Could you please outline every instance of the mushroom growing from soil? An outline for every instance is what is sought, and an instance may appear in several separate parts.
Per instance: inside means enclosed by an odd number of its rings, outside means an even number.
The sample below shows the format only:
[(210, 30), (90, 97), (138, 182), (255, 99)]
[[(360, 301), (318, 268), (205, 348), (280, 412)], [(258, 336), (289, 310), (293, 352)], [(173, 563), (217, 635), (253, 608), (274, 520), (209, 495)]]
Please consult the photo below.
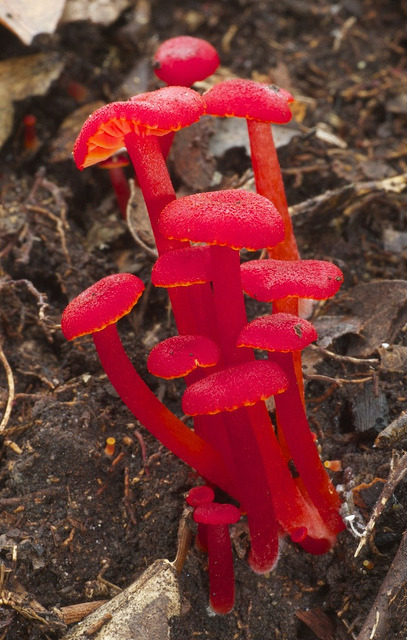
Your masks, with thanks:
[(230, 364), (244, 360), (246, 356), (236, 348), (236, 339), (240, 329), (247, 323), (241, 283), (239, 249), (244, 247), (252, 251), (273, 246), (283, 239), (284, 230), (282, 220), (273, 204), (265, 198), (241, 189), (201, 193), (183, 197), (168, 204), (161, 213), (159, 228), (162, 234), (171, 240), (199, 242), (210, 245), (211, 273), (214, 311), (217, 325), (217, 336), (224, 364)]
[[(215, 494), (212, 488), (207, 485), (200, 485), (191, 489), (186, 496), (186, 501), (188, 505), (194, 509), (200, 506), (214, 502)], [(206, 525), (202, 523), (198, 523), (197, 532), (195, 543), (197, 548), (202, 551), (207, 552), (208, 547), (207, 540), (207, 529)]]
[(289, 92), (274, 85), (269, 85), (246, 79), (230, 79), (219, 83), (203, 94), (207, 114), (222, 117), (242, 117), (246, 119), (251, 150), (251, 156), (257, 192), (273, 202), (284, 221), (285, 235), (284, 241), (273, 247), (268, 248), (269, 256), (278, 259), (286, 259), (295, 260), (299, 258), (298, 250), (287, 205), (283, 181), (271, 129), (271, 123), (278, 124), (285, 124), (291, 120), (292, 115), (288, 104), (294, 100)]
[(144, 289), (144, 285), (140, 279), (132, 274), (124, 273), (105, 277), (74, 298), (64, 310), (61, 321), (61, 328), (66, 339), (71, 340), (84, 335), (92, 335), (101, 363), (110, 381), (122, 400), (139, 421), (158, 439), (176, 455), (195, 469), (201, 476), (223, 488), (233, 496), (234, 491), (232, 482), (221, 458), (215, 449), (195, 434), (180, 420), (160, 402), (141, 378), (131, 363), (121, 343), (116, 324), (123, 316), (129, 313), (140, 297)]
[[(278, 559), (278, 524), (289, 534), (305, 527), (309, 539), (315, 543), (315, 547), (326, 549), (332, 546), (334, 537), (310, 501), (300, 493), (283, 458), (279, 445), (271, 425), (269, 429), (265, 430), (260, 409), (263, 400), (273, 395), (284, 394), (288, 382), (281, 368), (272, 366), (266, 360), (239, 364), (212, 374), (189, 387), (184, 394), (182, 405), (185, 412), (191, 415), (200, 415), (222, 413), (227, 424), (238, 475), (235, 480), (247, 513), (251, 538), (251, 550), (249, 562), (253, 570), (264, 574), (272, 569)], [(251, 429), (247, 428), (245, 407), (250, 407)], [(267, 490), (264, 492), (265, 475)]]
[[(286, 392), (275, 397), (278, 425), (282, 432), (293, 461), (309, 495), (330, 530), (335, 534), (345, 527), (339, 514), (340, 500), (321, 461), (310, 430), (302, 401), (298, 390), (294, 366), (294, 353), (300, 351), (318, 338), (317, 334), (311, 323), (294, 315), (283, 313), (278, 313), (253, 320), (241, 332), (238, 339), (238, 346), (267, 350), (272, 353), (272, 361), (277, 363), (286, 375), (289, 383)], [(290, 534), (296, 542), (304, 540), (297, 531)]]
[(194, 512), (194, 520), (198, 523), (206, 525), (206, 533), (208, 549), (209, 589), (210, 596), (209, 600), (211, 608), (215, 613), (224, 614), (229, 613), (233, 608), (235, 596), (235, 590), (233, 560), (229, 530), (229, 525), (238, 522), (241, 516), (239, 509), (231, 504), (221, 504), (212, 502), (197, 507)]
[[(208, 42), (200, 38), (189, 36), (177, 36), (163, 42), (158, 48), (153, 59), (153, 66), (155, 74), (169, 86), (181, 86), (190, 87), (196, 82), (203, 80), (212, 74), (217, 68), (220, 62), (219, 57), (214, 47)], [(168, 155), (174, 136), (174, 131), (160, 138), (160, 144), (164, 159)]]

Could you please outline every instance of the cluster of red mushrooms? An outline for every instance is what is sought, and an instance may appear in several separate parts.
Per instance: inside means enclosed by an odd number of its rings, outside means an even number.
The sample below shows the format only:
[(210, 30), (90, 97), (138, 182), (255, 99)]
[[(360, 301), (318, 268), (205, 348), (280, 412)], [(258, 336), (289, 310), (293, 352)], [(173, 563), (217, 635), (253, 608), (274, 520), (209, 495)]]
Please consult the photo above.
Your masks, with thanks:
[[(104, 162), (125, 148), (131, 160), (146, 204), (159, 255), (151, 275), (153, 286), (167, 288), (179, 334), (160, 342), (151, 352), (147, 362), (150, 373), (165, 379), (184, 378), (186, 387), (182, 400), (182, 411), (193, 418), (193, 430), (159, 401), (131, 364), (118, 335), (116, 323), (133, 309), (145, 288), (141, 279), (127, 272), (107, 276), (73, 299), (62, 314), (62, 333), (69, 340), (91, 333), (102, 365), (116, 391), (133, 414), (158, 440), (199, 473), (206, 483), (191, 490), (186, 499), (198, 524), (198, 544), (208, 552), (211, 609), (219, 614), (231, 611), (234, 601), (234, 580), (229, 525), (238, 521), (243, 513), (247, 519), (251, 546), (248, 561), (254, 572), (267, 573), (276, 566), (280, 540), (286, 535), (311, 554), (327, 553), (344, 525), (339, 512), (340, 500), (320, 458), (305, 414), (300, 352), (318, 337), (310, 321), (298, 317), (298, 299), (322, 300), (334, 295), (344, 279), (340, 270), (330, 262), (300, 259), (289, 216), (270, 123), (287, 123), (291, 117), (289, 104), (294, 99), (286, 90), (249, 80), (233, 79), (218, 83), (202, 95), (189, 86), (213, 73), (220, 62), (214, 47), (197, 38), (182, 37), (166, 41), (155, 54), (155, 72), (168, 86), (123, 101), (108, 104), (94, 112), (85, 123), (74, 146), (74, 159), (79, 169)], [(236, 189), (200, 193), (177, 198), (164, 160), (175, 132), (205, 116), (246, 117), (257, 193)], [(272, 305), (270, 314), (247, 323), (244, 294)], [(267, 250), (268, 258), (240, 262), (240, 249), (251, 251)], [(265, 400), (275, 397), (276, 428), (272, 424)], [(217, 488), (230, 497), (230, 504), (214, 501)]]

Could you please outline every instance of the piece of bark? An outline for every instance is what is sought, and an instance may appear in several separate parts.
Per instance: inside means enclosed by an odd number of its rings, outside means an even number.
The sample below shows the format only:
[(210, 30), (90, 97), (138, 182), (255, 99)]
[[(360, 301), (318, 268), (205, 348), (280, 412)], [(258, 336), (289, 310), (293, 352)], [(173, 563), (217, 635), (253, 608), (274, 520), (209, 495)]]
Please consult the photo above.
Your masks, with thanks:
[(169, 619), (174, 616), (180, 615), (180, 594), (179, 590), (177, 572), (173, 564), (166, 559), (159, 559), (152, 564), (135, 582), (107, 603), (103, 605), (77, 625), (64, 636), (62, 640), (84, 640), (90, 637), (94, 640), (166, 640), (169, 636)]
[[(396, 600), (406, 601), (407, 597), (407, 530), (403, 536), (397, 553), (383, 582), (371, 609), (359, 634), (357, 640), (386, 640), (390, 638), (389, 632), (392, 615), (392, 604), (394, 609)], [(404, 603), (404, 614), (403, 607), (400, 607), (400, 625), (402, 625), (407, 634), (405, 607)], [(399, 631), (403, 631), (400, 627)]]

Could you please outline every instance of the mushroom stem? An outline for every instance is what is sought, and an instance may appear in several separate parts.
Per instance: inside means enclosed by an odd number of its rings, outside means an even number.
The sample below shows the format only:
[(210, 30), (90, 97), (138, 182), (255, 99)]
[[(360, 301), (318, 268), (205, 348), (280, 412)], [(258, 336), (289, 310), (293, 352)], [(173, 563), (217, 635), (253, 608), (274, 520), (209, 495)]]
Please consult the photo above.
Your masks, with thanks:
[(128, 203), (130, 195), (130, 190), (128, 182), (125, 174), (122, 167), (112, 167), (108, 169), (109, 173), (109, 177), (113, 188), (116, 195), (117, 201), (123, 220), (126, 220), (127, 208)]
[(276, 410), (280, 426), (294, 463), (311, 499), (329, 528), (333, 533), (337, 533), (345, 528), (339, 512), (340, 499), (321, 461), (312, 436), (298, 389), (292, 353), (280, 353), (274, 352), (268, 356), (272, 361), (277, 363), (285, 372), (289, 381), (287, 392), (275, 396)]
[(236, 347), (236, 343), (239, 333), (247, 321), (240, 271), (240, 256), (239, 251), (226, 246), (211, 245), (210, 249), (211, 255), (211, 266), (213, 293), (213, 300), (218, 336), (218, 342), (221, 352), (224, 365), (235, 364), (254, 359), (253, 351)]
[(269, 123), (246, 119), (251, 149), (251, 156), (257, 192), (273, 202), (283, 219), (285, 230), (285, 239), (279, 244), (268, 250), (269, 256), (276, 259), (299, 260), (299, 253), (293, 230), (292, 222), (289, 214), (282, 176), (271, 128)]
[(216, 613), (223, 614), (229, 613), (233, 608), (235, 597), (235, 586), (234, 577), (233, 558), (228, 524), (206, 525), (206, 535), (208, 550), (208, 559), (209, 587), (210, 595), (209, 599), (211, 607)]
[(263, 468), (261, 452), (252, 431), (246, 408), (240, 408), (229, 414), (225, 412), (223, 416), (227, 427), (234, 458), (234, 466), (237, 471), (238, 475), (235, 479), (248, 520), (251, 545), (249, 563), (254, 572), (261, 574), (270, 572), (277, 563), (279, 550), (278, 527), (266, 475)]
[[(126, 146), (134, 167), (138, 181), (143, 193), (159, 255), (169, 251), (187, 246), (185, 242), (167, 239), (159, 232), (158, 225), (159, 217), (164, 207), (170, 202), (177, 198), (161, 151), (158, 137), (154, 135), (141, 135), (131, 132), (125, 136)], [(168, 291), (178, 330), (180, 334), (194, 334), (199, 333), (199, 321), (190, 297), (189, 292), (179, 287), (174, 287)]]
[(209, 481), (224, 489), (230, 495), (236, 495), (233, 484), (221, 458), (215, 449), (194, 433), (189, 428), (161, 403), (143, 381), (131, 363), (123, 347), (115, 324), (111, 324), (105, 328), (92, 334), (95, 345), (102, 365), (111, 383), (125, 404), (140, 422), (165, 446)]
[[(262, 455), (262, 459), (267, 478), (277, 520), (285, 531), (291, 535), (293, 531), (302, 527), (306, 529), (309, 539), (315, 540), (315, 544), (326, 538), (332, 546), (333, 538), (331, 531), (326, 525), (313, 504), (302, 495), (293, 478), (283, 457), (264, 403), (260, 402), (247, 408), (251, 421), (252, 428), (256, 438), (258, 447)], [(276, 400), (288, 392), (286, 391), (274, 396)], [(266, 416), (269, 423), (269, 429), (265, 428)]]

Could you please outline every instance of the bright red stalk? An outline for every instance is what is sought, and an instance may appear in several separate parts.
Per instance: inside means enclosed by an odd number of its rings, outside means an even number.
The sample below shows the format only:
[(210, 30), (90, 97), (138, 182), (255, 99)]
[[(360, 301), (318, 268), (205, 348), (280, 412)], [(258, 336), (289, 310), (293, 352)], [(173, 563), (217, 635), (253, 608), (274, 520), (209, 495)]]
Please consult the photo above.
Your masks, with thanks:
[(92, 334), (101, 363), (110, 381), (125, 404), (135, 416), (148, 430), (177, 456), (193, 468), (206, 479), (222, 488), (231, 495), (235, 493), (234, 488), (222, 461), (218, 453), (207, 443), (194, 433), (159, 401), (137, 373), (126, 354), (118, 334), (116, 325), (114, 324)]
[(269, 256), (276, 259), (295, 260), (299, 259), (299, 254), (288, 209), (281, 172), (270, 124), (254, 120), (247, 120), (252, 162), (257, 192), (273, 202), (284, 221), (285, 233), (285, 240), (269, 250)]
[(319, 511), (324, 521), (335, 535), (345, 527), (339, 514), (340, 500), (319, 457), (308, 423), (305, 412), (298, 390), (292, 354), (272, 352), (270, 359), (280, 365), (288, 377), (289, 385), (286, 392), (275, 397), (276, 410), (279, 424), (283, 432), (294, 463), (311, 499)]

